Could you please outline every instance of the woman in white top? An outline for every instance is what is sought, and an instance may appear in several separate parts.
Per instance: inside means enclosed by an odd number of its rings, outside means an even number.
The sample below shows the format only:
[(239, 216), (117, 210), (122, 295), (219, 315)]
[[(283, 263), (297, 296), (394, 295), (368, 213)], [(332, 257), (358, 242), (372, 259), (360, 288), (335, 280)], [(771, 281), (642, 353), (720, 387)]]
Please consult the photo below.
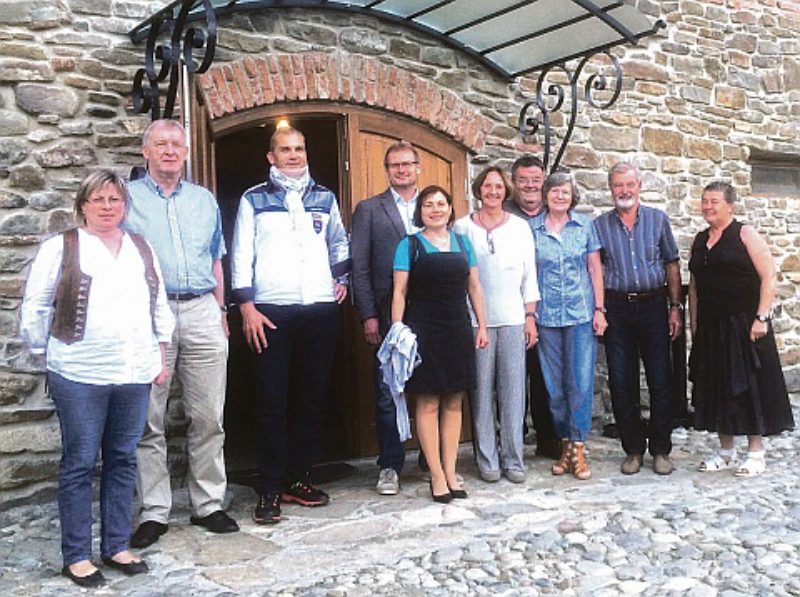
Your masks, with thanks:
[[(520, 483), (526, 479), (523, 458), (523, 422), (525, 410), (525, 351), (537, 342), (537, 333), (534, 315), (539, 296), (535, 263), (535, 252), (532, 232), (525, 221), (502, 210), (503, 201), (511, 195), (511, 186), (502, 170), (496, 166), (489, 166), (480, 173), (471, 185), (473, 194), (481, 203), (481, 209), (455, 223), (455, 230), (469, 238), (477, 256), (479, 278), (483, 289), (489, 338), (488, 348), (476, 351), (477, 387), (472, 396), (472, 404), (477, 462), (481, 478), (488, 482), (499, 481), (502, 472), (511, 482)], [(499, 414), (499, 437), (496, 414)]]
[(136, 447), (145, 426), (151, 382), (163, 383), (167, 375), (163, 353), (171, 337), (175, 322), (166, 300), (161, 274), (152, 249), (141, 237), (123, 232), (119, 226), (125, 216), (128, 197), (123, 180), (108, 169), (90, 174), (79, 187), (74, 206), (80, 226), (43, 242), (30, 270), (22, 309), (21, 333), (34, 355), (46, 355), (47, 383), (59, 417), (62, 442), (58, 498), (62, 535), (63, 575), (84, 588), (102, 585), (105, 579), (92, 562), (92, 474), (101, 448), (103, 461), (100, 489), (101, 535), (101, 556), (106, 565), (131, 575), (148, 571), (145, 562), (128, 552), (136, 465)]

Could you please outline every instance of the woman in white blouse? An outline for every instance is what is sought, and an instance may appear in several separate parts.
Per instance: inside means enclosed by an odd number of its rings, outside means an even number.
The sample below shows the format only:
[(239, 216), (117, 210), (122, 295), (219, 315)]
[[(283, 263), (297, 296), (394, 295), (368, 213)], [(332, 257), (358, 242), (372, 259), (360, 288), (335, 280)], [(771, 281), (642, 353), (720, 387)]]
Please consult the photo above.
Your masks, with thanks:
[[(503, 202), (511, 195), (511, 187), (502, 168), (490, 165), (480, 173), (471, 185), (473, 194), (481, 203), (481, 209), (459, 220), (453, 229), (469, 238), (475, 248), (481, 285), (483, 289), (489, 338), (488, 348), (476, 351), (477, 387), (472, 396), (472, 404), (477, 462), (481, 478), (488, 482), (498, 481), (503, 473), (511, 482), (520, 483), (526, 479), (523, 458), (523, 422), (525, 410), (525, 351), (537, 342), (537, 333), (534, 316), (539, 294), (537, 282), (533, 236), (526, 221), (503, 210)], [(496, 412), (499, 417), (499, 437), (498, 429)]]
[(164, 354), (175, 323), (166, 300), (161, 274), (152, 249), (141, 237), (123, 232), (119, 226), (125, 216), (128, 197), (123, 180), (107, 169), (91, 173), (78, 188), (74, 209), (80, 226), (43, 242), (30, 270), (22, 308), (21, 333), (34, 355), (46, 354), (47, 382), (60, 421), (62, 442), (58, 497), (62, 536), (63, 575), (82, 587), (97, 587), (106, 580), (92, 562), (92, 476), (98, 453), (102, 450), (102, 471), (100, 488), (101, 554), (104, 563), (129, 575), (148, 571), (145, 562), (128, 552), (136, 465), (136, 447), (145, 425), (151, 383), (163, 383), (167, 377)]

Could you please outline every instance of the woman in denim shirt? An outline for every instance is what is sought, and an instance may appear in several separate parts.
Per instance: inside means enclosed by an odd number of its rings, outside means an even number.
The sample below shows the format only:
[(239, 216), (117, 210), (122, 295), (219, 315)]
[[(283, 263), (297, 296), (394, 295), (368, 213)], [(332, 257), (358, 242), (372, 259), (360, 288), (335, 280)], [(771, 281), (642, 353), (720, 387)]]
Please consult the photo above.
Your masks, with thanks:
[(602, 335), (607, 327), (603, 304), (603, 276), (599, 251), (601, 246), (589, 218), (573, 211), (579, 200), (578, 190), (570, 173), (558, 172), (547, 177), (542, 190), (546, 211), (529, 221), (535, 239), (537, 272), (541, 298), (537, 308), (540, 359), (549, 396), (549, 404), (556, 430), (562, 440), (562, 455), (552, 467), (553, 475), (562, 475), (571, 471), (578, 480), (590, 479), (591, 473), (585, 456), (585, 441), (589, 431), (591, 419), (596, 345), (595, 335)]

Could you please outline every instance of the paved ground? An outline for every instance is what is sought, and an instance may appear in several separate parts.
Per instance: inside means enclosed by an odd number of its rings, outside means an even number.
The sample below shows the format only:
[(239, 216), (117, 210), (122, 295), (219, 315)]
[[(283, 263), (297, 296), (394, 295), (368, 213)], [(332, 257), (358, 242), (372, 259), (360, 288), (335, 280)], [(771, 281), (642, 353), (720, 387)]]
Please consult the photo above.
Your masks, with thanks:
[[(114, 571), (104, 571), (111, 582), (98, 595), (373, 595), (473, 594), (516, 595), (556, 594), (563, 595), (800, 595), (800, 492), (798, 488), (800, 431), (770, 440), (767, 473), (756, 479), (739, 479), (726, 472), (702, 474), (694, 471), (699, 460), (710, 452), (715, 442), (708, 434), (675, 430), (674, 460), (678, 468), (670, 478), (657, 477), (647, 465), (639, 475), (625, 478), (617, 469), (622, 456), (617, 441), (593, 436), (590, 444), (594, 478), (587, 482), (550, 476), (549, 462), (529, 455), (529, 481), (521, 486), (504, 481), (489, 485), (478, 480), (467, 449), (462, 450), (462, 468), (471, 497), (442, 506), (430, 501), (426, 484), (415, 465), (404, 475), (401, 495), (381, 498), (373, 490), (376, 472), (371, 461), (356, 461), (357, 474), (326, 486), (334, 501), (327, 508), (284, 507), (285, 520), (275, 527), (260, 527), (250, 521), (253, 493), (245, 487), (233, 487), (230, 513), (242, 523), (241, 533), (217, 537), (188, 525), (188, 512), (182, 492), (167, 535), (142, 553), (151, 567), (150, 575), (128, 579)], [(15, 523), (0, 527), (0, 595), (51, 595), (75, 593), (74, 585), (60, 576), (59, 535), (55, 504), (22, 508), (14, 513)]]

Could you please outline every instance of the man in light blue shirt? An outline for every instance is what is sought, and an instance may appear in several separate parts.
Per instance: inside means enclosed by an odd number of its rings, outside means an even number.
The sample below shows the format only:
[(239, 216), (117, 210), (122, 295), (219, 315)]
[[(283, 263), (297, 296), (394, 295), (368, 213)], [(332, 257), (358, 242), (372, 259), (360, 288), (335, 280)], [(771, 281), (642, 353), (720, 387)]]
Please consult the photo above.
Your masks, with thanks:
[(124, 228), (143, 235), (154, 248), (162, 270), (167, 298), (176, 320), (172, 341), (167, 351), (167, 361), (170, 377), (165, 384), (153, 387), (145, 431), (137, 451), (137, 491), (142, 505), (141, 524), (131, 537), (131, 546), (140, 548), (149, 546), (168, 530), (167, 524), (172, 503), (165, 433), (165, 415), (172, 374), (177, 373), (183, 388), (183, 406), (190, 423), (187, 432), (189, 470), (188, 487), (192, 510), (191, 522), (215, 533), (238, 532), (238, 524), (221, 509), (227, 484), (223, 451), (224, 438), (223, 422), (228, 348), (228, 334), (221, 259), (225, 254), (219, 209), (213, 195), (207, 190), (182, 179), (187, 153), (184, 130), (178, 122), (158, 119), (144, 132), (142, 151), (148, 165), (148, 175), (128, 184), (131, 201)]

